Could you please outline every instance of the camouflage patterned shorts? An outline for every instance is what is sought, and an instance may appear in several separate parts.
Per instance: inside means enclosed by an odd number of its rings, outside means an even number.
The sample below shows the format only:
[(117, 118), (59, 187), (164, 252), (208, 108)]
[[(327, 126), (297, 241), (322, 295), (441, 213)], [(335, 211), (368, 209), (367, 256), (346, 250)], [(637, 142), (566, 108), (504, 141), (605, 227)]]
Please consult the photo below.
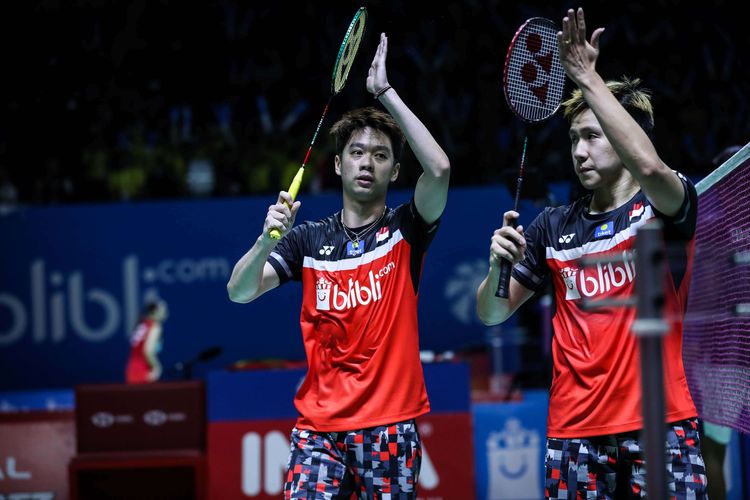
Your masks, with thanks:
[(291, 450), (284, 489), (284, 499), (349, 499), (353, 492), (361, 499), (416, 499), (416, 489), (421, 460), (421, 443), (415, 421), (410, 421), (353, 431), (324, 433), (294, 428), (291, 435)]
[[(645, 483), (645, 453), (637, 431), (620, 434), (577, 439), (547, 438), (545, 498), (562, 499), (581, 499), (646, 498)], [(667, 425), (666, 454), (666, 474), (670, 499), (706, 499), (706, 471), (701, 453), (697, 419), (688, 419)]]

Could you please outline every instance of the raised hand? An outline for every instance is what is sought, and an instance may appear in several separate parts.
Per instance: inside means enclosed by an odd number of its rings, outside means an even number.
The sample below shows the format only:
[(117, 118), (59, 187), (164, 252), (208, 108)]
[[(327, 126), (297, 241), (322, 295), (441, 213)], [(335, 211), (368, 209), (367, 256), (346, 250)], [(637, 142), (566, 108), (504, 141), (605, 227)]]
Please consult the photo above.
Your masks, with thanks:
[(605, 28), (597, 28), (593, 33), (589, 43), (586, 38), (586, 27), (583, 8), (577, 10), (569, 9), (566, 17), (562, 21), (562, 31), (558, 32), (557, 37), (561, 62), (567, 74), (576, 84), (580, 84), (587, 75), (596, 71), (595, 66), (599, 53), (599, 39)]
[(385, 33), (381, 33), (379, 45), (378, 46), (367, 76), (366, 87), (369, 92), (376, 96), (381, 91), (389, 86), (386, 70), (386, 60), (388, 48), (388, 39)]

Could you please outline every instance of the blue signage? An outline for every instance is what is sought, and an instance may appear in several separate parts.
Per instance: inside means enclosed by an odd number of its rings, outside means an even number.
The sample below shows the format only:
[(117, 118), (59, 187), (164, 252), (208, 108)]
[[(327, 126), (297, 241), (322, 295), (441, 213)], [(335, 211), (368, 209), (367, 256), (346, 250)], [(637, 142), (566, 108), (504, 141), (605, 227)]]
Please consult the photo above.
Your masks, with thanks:
[(474, 440), (477, 499), (537, 500), (544, 498), (546, 435), (546, 421), (548, 401), (546, 390), (532, 390), (523, 392), (523, 400), (519, 401), (496, 403), (477, 403), (473, 405), (474, 421)]
[[(209, 369), (223, 368), (241, 360), (304, 359), (299, 323), (301, 285), (290, 282), (249, 304), (235, 304), (227, 298), (226, 285), (234, 263), (250, 248), (261, 230), (271, 195), (261, 197), (191, 201), (172, 201), (23, 208), (0, 218), (0, 344), (0, 390), (66, 387), (81, 383), (122, 381), (129, 348), (128, 337), (146, 298), (157, 295), (168, 303), (170, 314), (164, 325), (163, 349), (160, 354), (165, 379), (181, 378), (185, 373), (177, 368), (211, 347), (221, 347), (222, 355), (194, 365), (192, 376), (203, 377)], [(420, 289), (421, 348), (438, 352), (484, 343), (486, 329), (475, 315), (475, 290), (486, 271), (490, 236), (502, 219), (502, 212), (512, 206), (512, 198), (503, 187), (452, 189), (442, 224), (426, 257)], [(302, 194), (298, 221), (319, 219), (341, 209), (340, 193)], [(413, 190), (399, 190), (389, 193), (389, 207), (409, 200)], [(525, 225), (538, 214), (542, 207), (522, 206), (520, 211)]]

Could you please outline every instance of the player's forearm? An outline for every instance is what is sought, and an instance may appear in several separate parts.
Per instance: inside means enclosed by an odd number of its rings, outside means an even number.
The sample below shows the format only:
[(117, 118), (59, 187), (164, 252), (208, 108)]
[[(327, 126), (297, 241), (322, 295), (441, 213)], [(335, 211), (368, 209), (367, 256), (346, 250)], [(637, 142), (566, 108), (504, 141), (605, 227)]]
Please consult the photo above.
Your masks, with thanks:
[(261, 235), (251, 249), (244, 255), (240, 259), (235, 265), (228, 283), (227, 288), (230, 300), (241, 303), (251, 302), (257, 296), (262, 282), (264, 265), (268, 257), (275, 246), (273, 242), (269, 242), (265, 235)]
[(412, 151), (424, 170), (425, 174), (437, 178), (448, 178), (450, 171), (450, 163), (448, 157), (424, 124), (406, 105), (394, 89), (390, 89), (379, 97), (379, 101), (383, 104), (402, 129)]
[(636, 121), (619, 103), (599, 75), (587, 79), (580, 87), (587, 102), (596, 116), (607, 138), (626, 168), (636, 180), (657, 209), (668, 215), (674, 215), (680, 207), (684, 198), (682, 185), (674, 172), (660, 158), (650, 138)]
[(495, 325), (503, 322), (510, 316), (512, 312), (509, 304), (509, 300), (496, 297), (495, 293), (499, 279), (499, 268), (495, 266), (491, 266), (488, 274), (480, 285), (477, 291), (477, 313), (481, 321), (488, 326)]

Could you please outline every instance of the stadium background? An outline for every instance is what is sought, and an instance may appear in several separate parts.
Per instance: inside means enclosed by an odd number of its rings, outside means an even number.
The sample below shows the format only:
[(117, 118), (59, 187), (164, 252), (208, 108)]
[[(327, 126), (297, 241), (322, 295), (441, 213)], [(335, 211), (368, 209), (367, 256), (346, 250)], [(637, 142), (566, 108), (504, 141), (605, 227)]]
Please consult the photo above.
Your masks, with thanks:
[[(0, 390), (69, 388), (78, 383), (120, 382), (127, 351), (127, 334), (144, 297), (156, 292), (170, 303), (171, 315), (165, 326), (165, 379), (182, 378), (175, 366), (216, 345), (223, 354), (194, 368), (195, 378), (242, 362), (298, 361), (303, 356), (298, 327), (299, 289), (292, 285), (247, 307), (229, 303), (223, 290), (231, 266), (257, 235), (267, 206), (297, 170), (328, 95), (331, 67), (343, 30), (359, 4), (369, 7), (370, 24), (346, 88), (333, 102), (324, 128), (349, 108), (372, 104), (363, 82), (380, 31), (389, 34), (388, 74), (392, 84), (433, 132), (452, 160), (452, 189), (441, 232), (427, 257), (420, 308), (422, 348), (472, 359), (488, 355), (494, 340), (504, 335), (503, 368), (519, 391), (547, 387), (544, 302), (539, 297), (512, 321), (494, 329), (481, 326), (473, 315), (473, 292), (486, 264), (486, 242), (502, 211), (513, 204), (509, 192), (515, 182), (523, 131), (505, 104), (501, 89), (503, 55), (516, 27), (526, 18), (539, 15), (559, 21), (569, 4), (558, 2), (516, 3), (489, 1), (445, 2), (425, 10), (412, 2), (244, 2), (226, 0), (211, 3), (90, 1), (18, 3), (5, 6), (1, 22), (5, 61), (0, 129)], [(748, 143), (750, 96), (743, 58), (750, 45), (739, 16), (721, 0), (700, 4), (663, 0), (652, 2), (583, 2), (589, 27), (606, 26), (598, 68), (604, 76), (638, 75), (653, 92), (656, 115), (655, 144), (665, 161), (697, 182), (713, 170), (712, 158), (727, 146)], [(579, 192), (570, 165), (566, 125), (558, 115), (531, 135), (521, 221), (531, 219), (546, 204), (564, 203)], [(302, 191), (303, 219), (324, 216), (340, 206), (331, 141), (323, 134), (317, 141)], [(388, 204), (406, 200), (420, 170), (409, 151)]]

